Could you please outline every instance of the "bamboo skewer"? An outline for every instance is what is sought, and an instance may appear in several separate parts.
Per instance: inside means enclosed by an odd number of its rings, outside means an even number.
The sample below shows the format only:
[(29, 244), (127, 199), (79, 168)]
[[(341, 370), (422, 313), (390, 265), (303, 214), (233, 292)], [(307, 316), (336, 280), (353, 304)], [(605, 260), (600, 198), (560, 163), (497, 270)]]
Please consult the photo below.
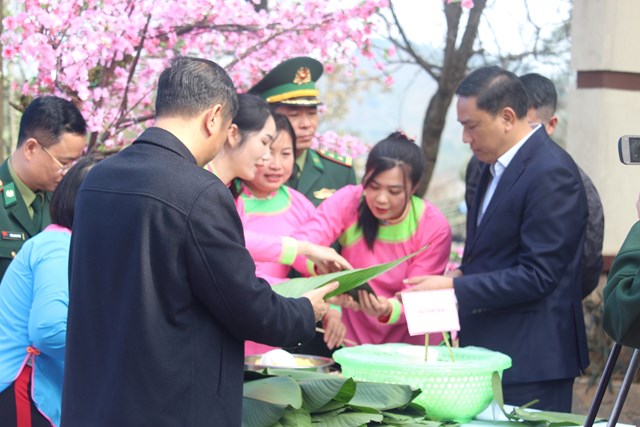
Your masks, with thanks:
[(425, 334), (425, 354), (424, 359), (426, 363), (428, 360), (429, 341), (429, 333)]

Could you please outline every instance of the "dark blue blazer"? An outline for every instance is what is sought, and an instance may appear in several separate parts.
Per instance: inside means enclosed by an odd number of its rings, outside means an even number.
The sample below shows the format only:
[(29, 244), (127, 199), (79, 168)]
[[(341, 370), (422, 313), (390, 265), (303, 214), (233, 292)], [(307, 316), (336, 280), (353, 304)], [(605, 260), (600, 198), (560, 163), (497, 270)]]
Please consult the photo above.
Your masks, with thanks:
[(459, 304), (461, 326), (460, 343), (464, 346), (480, 346), (506, 353), (512, 358), (513, 367), (505, 372), (502, 382), (509, 384), (570, 378), (579, 375), (589, 363), (581, 299), (580, 266), (587, 216), (586, 196), (577, 166), (566, 152), (548, 137), (541, 126), (522, 146), (503, 173), (480, 224), (476, 226), (478, 211), (490, 177), (489, 166), (484, 166), (478, 192), (467, 220), (467, 237), (461, 269), (465, 275), (453, 281)]

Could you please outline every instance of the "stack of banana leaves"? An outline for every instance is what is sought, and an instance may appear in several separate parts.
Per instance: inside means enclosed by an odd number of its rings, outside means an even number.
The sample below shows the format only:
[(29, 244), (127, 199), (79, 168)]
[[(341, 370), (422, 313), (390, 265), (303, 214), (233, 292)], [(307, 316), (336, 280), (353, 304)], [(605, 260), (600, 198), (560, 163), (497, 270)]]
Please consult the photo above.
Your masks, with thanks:
[(406, 385), (359, 382), (334, 374), (299, 370), (267, 369), (260, 373), (245, 371), (245, 378), (243, 404), (243, 427), (355, 427), (371, 425), (382, 426), (441, 426), (441, 422), (426, 420), (423, 408), (411, 402), (421, 391)]

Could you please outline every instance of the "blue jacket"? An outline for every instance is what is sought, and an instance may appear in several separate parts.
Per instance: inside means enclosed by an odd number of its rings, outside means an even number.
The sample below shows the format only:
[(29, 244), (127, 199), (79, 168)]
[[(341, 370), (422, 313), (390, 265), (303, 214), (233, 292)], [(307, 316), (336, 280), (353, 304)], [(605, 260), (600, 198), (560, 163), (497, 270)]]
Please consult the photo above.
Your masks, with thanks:
[(70, 241), (70, 230), (51, 227), (27, 241), (9, 266), (0, 285), (0, 367), (0, 392), (11, 385), (23, 368), (30, 356), (26, 349), (31, 346), (41, 352), (31, 360), (33, 368), (33, 398), (38, 410), (56, 426), (60, 424), (62, 382), (63, 374), (68, 301), (68, 257)]

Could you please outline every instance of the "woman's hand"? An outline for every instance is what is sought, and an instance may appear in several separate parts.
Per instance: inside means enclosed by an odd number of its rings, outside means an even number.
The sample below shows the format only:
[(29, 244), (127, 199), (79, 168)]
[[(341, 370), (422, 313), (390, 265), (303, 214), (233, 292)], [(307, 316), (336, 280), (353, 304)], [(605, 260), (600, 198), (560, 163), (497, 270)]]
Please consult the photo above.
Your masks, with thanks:
[(332, 248), (318, 245), (304, 241), (298, 241), (298, 254), (305, 256), (315, 264), (318, 274), (324, 274), (344, 270), (353, 269), (350, 263)]
[(323, 318), (322, 321), (324, 332), (324, 341), (329, 349), (333, 349), (341, 345), (344, 339), (346, 332), (346, 328), (341, 320), (342, 316), (341, 312), (330, 308)]
[(359, 310), (370, 316), (378, 318), (378, 317), (390, 315), (393, 309), (392, 305), (387, 298), (381, 296), (377, 296), (363, 290), (358, 290)]

